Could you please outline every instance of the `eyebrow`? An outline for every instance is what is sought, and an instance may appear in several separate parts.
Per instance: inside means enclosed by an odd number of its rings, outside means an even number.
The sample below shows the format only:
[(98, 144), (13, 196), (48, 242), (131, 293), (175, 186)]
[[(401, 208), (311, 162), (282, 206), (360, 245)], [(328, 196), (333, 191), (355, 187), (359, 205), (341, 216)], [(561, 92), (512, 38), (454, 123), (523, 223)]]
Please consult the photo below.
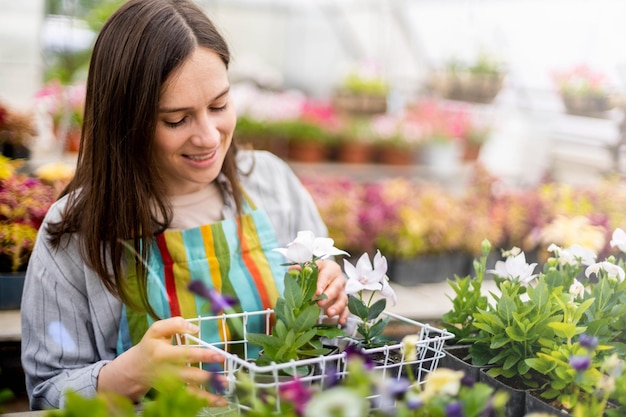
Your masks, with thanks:
[[(175, 108), (163, 107), (159, 107), (158, 111), (160, 112), (158, 113), (176, 113), (181, 112), (188, 111), (192, 109), (191, 107), (181, 107)], [(227, 86), (225, 89), (211, 100), (212, 101), (218, 100), (225, 96), (230, 90), (230, 86)]]

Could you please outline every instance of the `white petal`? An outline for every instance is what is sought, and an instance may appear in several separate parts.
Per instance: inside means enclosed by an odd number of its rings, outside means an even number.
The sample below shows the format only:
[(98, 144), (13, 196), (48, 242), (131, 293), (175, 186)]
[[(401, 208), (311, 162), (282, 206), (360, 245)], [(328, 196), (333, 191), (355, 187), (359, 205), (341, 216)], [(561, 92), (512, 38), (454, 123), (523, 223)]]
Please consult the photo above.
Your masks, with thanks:
[(397, 297), (392, 287), (388, 284), (387, 279), (382, 280), (382, 288), (380, 292), (382, 296), (391, 299), (393, 307), (397, 304)]
[(592, 273), (597, 275), (600, 268), (600, 264), (598, 263), (596, 263), (591, 265), (586, 268), (585, 273), (586, 277), (590, 277), (590, 276)]
[(345, 291), (345, 293), (349, 295), (358, 293), (358, 292), (363, 290), (364, 289), (363, 285), (357, 280), (355, 279), (351, 279), (346, 282)]
[(300, 264), (304, 263), (309, 262), (313, 259), (313, 255), (312, 248), (304, 242), (294, 241), (288, 245), (287, 252), (287, 257), (292, 261)]
[(358, 280), (359, 276), (358, 272), (354, 265), (351, 263), (346, 259), (344, 259), (344, 271), (347, 276), (349, 280)]
[(331, 256), (344, 255), (348, 255), (348, 253), (342, 250), (338, 249), (334, 247), (334, 240), (330, 238), (319, 237), (314, 239), (313, 244), (313, 254), (319, 258), (323, 258)]
[(367, 253), (363, 253), (358, 259), (356, 264), (356, 268), (358, 272), (360, 275), (364, 275), (373, 270), (372, 267), (369, 257)]

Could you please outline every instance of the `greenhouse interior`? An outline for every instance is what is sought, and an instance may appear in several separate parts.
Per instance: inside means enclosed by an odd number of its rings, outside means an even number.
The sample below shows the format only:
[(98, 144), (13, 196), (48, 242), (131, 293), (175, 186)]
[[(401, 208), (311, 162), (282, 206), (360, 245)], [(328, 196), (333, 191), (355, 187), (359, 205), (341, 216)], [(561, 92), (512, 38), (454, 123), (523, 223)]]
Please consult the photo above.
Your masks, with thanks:
[[(626, 55), (624, 51), (626, 2), (619, 0), (141, 0), (0, 0), (0, 414), (14, 417), (96, 415), (406, 416), (611, 417), (626, 415), (626, 181)], [(209, 19), (229, 49), (229, 62), (215, 49), (207, 49), (226, 64), (232, 142), (241, 153), (258, 155), (245, 175), (261, 172), (269, 157), (268, 180), (233, 180), (245, 170), (225, 152), (209, 186), (229, 195), (218, 199), (224, 211), (212, 220), (223, 225), (230, 202), (256, 210), (257, 193), (268, 193), (268, 219), (280, 216), (274, 245), (297, 270), (275, 274), (264, 320), (242, 304), (215, 310), (216, 301), (192, 290), (193, 267), (168, 281), (166, 259), (158, 259), (166, 288), (166, 316), (181, 315), (204, 332), (214, 327), (220, 343), (176, 332), (165, 344), (201, 346), (227, 357), (217, 371), (202, 359), (186, 365), (225, 376), (220, 389), (228, 405), (196, 402), (217, 392), (203, 383), (199, 398), (169, 379), (135, 402), (116, 403), (99, 384), (98, 373), (136, 347), (119, 354), (124, 326), (117, 315), (112, 352), (100, 353), (96, 334), (74, 333), (61, 320), (42, 323), (53, 295), (30, 297), (27, 292), (48, 292), (57, 279), (39, 252), (54, 247), (63, 252), (59, 233), (94, 232), (100, 240), (100, 255), (48, 254), (50, 263), (75, 262), (82, 283), (98, 277), (125, 313), (132, 303), (114, 291), (142, 291), (149, 323), (162, 321), (150, 305), (152, 271), (137, 233), (159, 245), (160, 237), (180, 229), (176, 209), (193, 219), (180, 223), (200, 228), (190, 206), (183, 210), (166, 190), (171, 172), (159, 173), (159, 149), (164, 147), (158, 116), (140, 118), (131, 107), (148, 105), (125, 84), (112, 94), (126, 97), (103, 104), (107, 86), (90, 84), (92, 53), (105, 30), (127, 41), (107, 23), (123, 10), (137, 14), (137, 26), (146, 11), (125, 9), (127, 3), (151, 3), (165, 9), (188, 14), (187, 1)], [(136, 163), (161, 178), (133, 198), (95, 195), (107, 209), (143, 201), (154, 205), (151, 224), (144, 223), (146, 213), (107, 219), (125, 224), (108, 235), (102, 216), (56, 223), (46, 216), (59, 201), (56, 216), (99, 204), (73, 197), (72, 191), (107, 183), (119, 185), (120, 155), (98, 159), (97, 149), (134, 152), (143, 160)], [(338, 325), (320, 291), (301, 288), (317, 310), (311, 326), (318, 330), (305, 358), (274, 352), (270, 342), (295, 346), (293, 354), (305, 352), (297, 332), (307, 320), (289, 297), (306, 270), (325, 276), (324, 261), (339, 267), (346, 322)], [(135, 241), (134, 256), (110, 258), (136, 265), (137, 286), (97, 270), (108, 242)], [(145, 135), (131, 131), (127, 120), (110, 129), (120, 144), (96, 145), (107, 112), (144, 123)], [(154, 113), (160, 115), (171, 87), (180, 85), (168, 78), (156, 85)], [(192, 314), (168, 292), (175, 287), (198, 306), (208, 302), (204, 315)], [(69, 381), (77, 368), (95, 365), (87, 389)], [(236, 242), (245, 264), (244, 237), (224, 227), (222, 239)], [(208, 260), (206, 283), (219, 292), (223, 283)], [(112, 50), (110, 60), (99, 61), (101, 72), (121, 71)], [(308, 264), (295, 259), (291, 248), (308, 245)], [(101, 326), (89, 300), (85, 328)], [(236, 284), (224, 277), (223, 295), (239, 294)], [(246, 328), (248, 322), (267, 321), (261, 336)], [(94, 343), (92, 358), (80, 357), (81, 344)], [(154, 65), (138, 45), (135, 62)], [(213, 86), (210, 68), (207, 76), (190, 90)], [(143, 66), (130, 68), (148, 90)], [(194, 170), (204, 164), (199, 158), (182, 156)], [(164, 50), (175, 45), (163, 25)], [(46, 228), (49, 246), (37, 240), (42, 227)], [(42, 357), (57, 354), (58, 362), (44, 364)], [(188, 60), (172, 69), (186, 75)], [(251, 271), (252, 292), (261, 280)], [(143, 230), (156, 224), (161, 230), (151, 235)], [(138, 184), (148, 177), (132, 169)], [(70, 396), (73, 387), (89, 402)], [(254, 379), (269, 371), (269, 383)], [(69, 298), (54, 302), (71, 305), (79, 301)], [(370, 373), (369, 360), (382, 354)], [(294, 201), (272, 204), (281, 195)], [(55, 389), (62, 405), (50, 402)], [(21, 303), (40, 311), (31, 315)], [(354, 360), (353, 346), (363, 348)], [(127, 102), (128, 108), (105, 107)], [(200, 139), (188, 139), (185, 150)]]

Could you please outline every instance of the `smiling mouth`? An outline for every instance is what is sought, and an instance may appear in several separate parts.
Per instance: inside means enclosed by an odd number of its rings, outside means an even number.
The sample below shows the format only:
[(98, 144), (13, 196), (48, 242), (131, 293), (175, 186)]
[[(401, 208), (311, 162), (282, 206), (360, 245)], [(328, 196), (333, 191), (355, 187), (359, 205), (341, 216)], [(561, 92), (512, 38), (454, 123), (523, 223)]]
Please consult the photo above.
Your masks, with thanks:
[(215, 151), (207, 154), (195, 155), (185, 155), (183, 156), (191, 160), (199, 162), (207, 160), (211, 158), (215, 155)]

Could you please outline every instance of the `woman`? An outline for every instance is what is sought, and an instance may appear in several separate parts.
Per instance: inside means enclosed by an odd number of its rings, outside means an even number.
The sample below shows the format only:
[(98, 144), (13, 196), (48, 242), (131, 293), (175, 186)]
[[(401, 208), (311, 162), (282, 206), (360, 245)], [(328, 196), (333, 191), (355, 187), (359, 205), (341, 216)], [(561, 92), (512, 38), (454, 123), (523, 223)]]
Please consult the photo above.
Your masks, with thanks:
[[(273, 306), (280, 290), (284, 267), (275, 247), (284, 247), (301, 230), (312, 230), (318, 237), (327, 233), (311, 198), (286, 164), (266, 152), (238, 151), (232, 139), (237, 117), (229, 93), (227, 70), (230, 57), (228, 47), (209, 19), (192, 1), (168, 0), (129, 0), (106, 22), (95, 44), (89, 70), (83, 130), (75, 177), (49, 212), (40, 233), (28, 269), (22, 304), (23, 364), (32, 409), (62, 407), (66, 389), (88, 396), (104, 390), (120, 393), (138, 402), (149, 390), (154, 379), (162, 370), (173, 371), (192, 387), (209, 380), (209, 372), (185, 363), (223, 361), (220, 355), (201, 348), (181, 348), (171, 343), (174, 334), (199, 331), (182, 318), (199, 315), (203, 304), (186, 289), (191, 280), (202, 279), (206, 285), (238, 298), (240, 310), (257, 310)], [(344, 275), (336, 262), (322, 261), (317, 291), (328, 296), (319, 305), (343, 324), (347, 316)], [(216, 405), (224, 405), (224, 399), (197, 389)]]

